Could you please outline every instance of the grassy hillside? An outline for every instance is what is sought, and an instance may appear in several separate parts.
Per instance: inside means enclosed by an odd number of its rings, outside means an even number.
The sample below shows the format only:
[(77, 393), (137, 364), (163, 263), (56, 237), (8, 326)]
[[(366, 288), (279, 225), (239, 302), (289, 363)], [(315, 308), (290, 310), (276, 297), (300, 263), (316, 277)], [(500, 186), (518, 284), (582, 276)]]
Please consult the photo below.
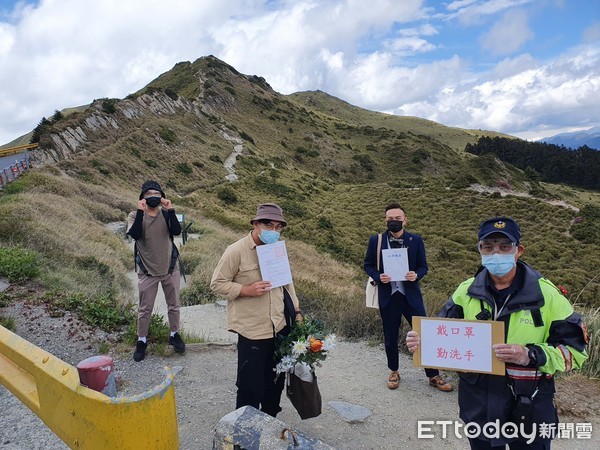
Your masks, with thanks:
[(408, 133), (431, 137), (443, 142), (453, 149), (462, 152), (467, 144), (476, 142), (482, 136), (497, 137), (512, 137), (492, 131), (471, 130), (444, 126), (436, 122), (416, 117), (384, 114), (363, 109), (355, 106), (321, 91), (305, 91), (291, 94), (288, 98), (312, 111), (319, 112), (327, 116), (331, 116), (352, 124), (376, 128), (384, 127), (400, 133)]
[[(0, 194), (0, 244), (34, 252), (38, 259), (41, 281), (48, 290), (81, 293), (89, 298), (110, 298), (116, 303), (131, 303), (132, 292), (126, 274), (134, 266), (127, 244), (104, 226), (110, 222), (123, 221), (135, 204), (141, 183), (150, 177), (159, 181), (180, 212), (184, 212), (201, 236), (184, 247), (183, 256), (193, 270), (185, 297), (199, 303), (207, 299), (207, 284), (223, 248), (249, 230), (249, 222), (259, 202), (276, 201), (283, 207), (289, 223), (284, 235), (289, 244), (293, 274), (306, 310), (321, 317), (345, 337), (377, 337), (380, 330), (376, 311), (365, 311), (362, 261), (369, 235), (383, 230), (384, 205), (395, 200), (406, 206), (408, 230), (424, 236), (430, 271), (421, 283), (429, 312), (435, 312), (459, 284), (477, 269), (476, 233), (479, 221), (496, 214), (510, 214), (523, 225), (524, 259), (570, 291), (570, 298), (590, 307), (600, 307), (599, 277), (600, 243), (582, 243), (571, 236), (575, 210), (548, 202), (564, 200), (576, 207), (600, 204), (599, 193), (546, 184), (535, 187), (537, 198), (515, 195), (533, 189), (523, 172), (490, 156), (477, 157), (463, 152), (464, 144), (495, 133), (451, 128), (417, 118), (397, 117), (363, 110), (321, 92), (301, 93), (285, 96), (274, 92), (262, 77), (243, 75), (212, 56), (180, 64), (126, 99), (101, 99), (50, 125), (40, 139), (40, 160), (57, 161), (40, 165)], [(468, 187), (472, 184), (510, 186), (512, 195), (478, 193)], [(225, 161), (239, 144), (243, 149), (235, 165), (236, 182), (228, 182)]]

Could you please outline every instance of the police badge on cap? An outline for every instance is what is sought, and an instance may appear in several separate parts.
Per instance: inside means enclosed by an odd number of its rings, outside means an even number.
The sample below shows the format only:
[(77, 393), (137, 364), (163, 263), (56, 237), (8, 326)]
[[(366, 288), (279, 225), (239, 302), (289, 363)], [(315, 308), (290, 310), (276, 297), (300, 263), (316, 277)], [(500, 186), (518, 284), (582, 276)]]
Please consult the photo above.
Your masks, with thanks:
[(521, 236), (520, 227), (511, 217), (495, 217), (486, 220), (481, 223), (478, 234), (478, 240), (481, 240), (494, 233), (501, 233), (508, 237), (512, 242), (519, 243)]

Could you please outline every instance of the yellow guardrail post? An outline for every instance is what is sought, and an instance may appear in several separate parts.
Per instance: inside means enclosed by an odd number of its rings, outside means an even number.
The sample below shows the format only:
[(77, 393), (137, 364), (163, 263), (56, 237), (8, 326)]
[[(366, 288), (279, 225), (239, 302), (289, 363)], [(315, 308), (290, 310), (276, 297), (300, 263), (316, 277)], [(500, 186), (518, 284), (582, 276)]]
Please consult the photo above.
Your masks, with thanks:
[(178, 433), (173, 382), (174, 376), (170, 368), (165, 367), (166, 379), (153, 389), (138, 395), (120, 398), (107, 396), (81, 385), (77, 369), (4, 328), (0, 325), (0, 382), (45, 422), (49, 428), (72, 449), (178, 449)]

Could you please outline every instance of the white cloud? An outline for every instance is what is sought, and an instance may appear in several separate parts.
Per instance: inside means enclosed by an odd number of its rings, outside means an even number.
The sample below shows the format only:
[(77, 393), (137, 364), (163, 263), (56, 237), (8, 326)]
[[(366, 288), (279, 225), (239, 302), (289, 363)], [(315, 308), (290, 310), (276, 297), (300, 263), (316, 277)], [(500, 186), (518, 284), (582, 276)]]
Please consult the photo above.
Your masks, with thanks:
[[(452, 126), (519, 132), (533, 128), (583, 125), (600, 116), (598, 21), (582, 33), (589, 44), (544, 61), (536, 54), (518, 54), (525, 42), (535, 37), (524, 11), (531, 0), (465, 0), (452, 2), (441, 12), (419, 0), (371, 0), (367, 4), (360, 0), (170, 0), (104, 0), (100, 2), (82, 2), (78, 0), (41, 0), (36, 8), (22, 2), (7, 22), (0, 22), (0, 85), (4, 86), (0, 102), (0, 143), (7, 142), (35, 127), (43, 115), (48, 117), (57, 109), (81, 105), (101, 97), (126, 97), (181, 61), (191, 61), (211, 53), (243, 73), (263, 76), (276, 91), (286, 94), (302, 90), (322, 90), (364, 108), (420, 116)], [(477, 71), (476, 54), (458, 53), (478, 41), (472, 35), (482, 29), (489, 30), (482, 40), (487, 54), (505, 55), (495, 62), (490, 61), (485, 72)], [(443, 35), (454, 31), (463, 38), (458, 47)], [(457, 54), (446, 53), (451, 44)]]
[(534, 2), (536, 0), (490, 0), (468, 1), (456, 1), (449, 5), (447, 9), (451, 12), (450, 18), (456, 18), (465, 25), (475, 25), (480, 23), (488, 17), (510, 9), (519, 6)]
[(419, 12), (420, 1), (404, 1), (400, 4), (391, 0), (379, 0), (370, 2), (368, 8), (359, 0), (322, 2), (293, 2), (289, 9), (276, 11), (242, 22), (230, 20), (215, 32), (214, 39), (222, 47), (221, 56), (243, 73), (255, 71), (256, 59), (260, 60), (261, 73), (275, 89), (283, 93), (289, 93), (299, 90), (327, 88), (324, 84), (331, 74), (327, 73), (327, 67), (323, 65), (322, 54), (335, 54), (350, 64), (359, 57), (357, 48), (360, 40), (373, 34), (386, 34), (394, 22), (403, 22), (414, 18)]
[(11, 26), (0, 23), (0, 56), (4, 54), (8, 53), (15, 43), (14, 32), (13, 28)]
[(524, 10), (514, 10), (508, 12), (494, 25), (490, 31), (481, 37), (480, 41), (484, 50), (490, 51), (496, 55), (502, 55), (511, 54), (519, 50), (525, 42), (533, 38), (534, 34), (529, 27), (527, 15)]
[(427, 40), (416, 37), (405, 37), (386, 41), (384, 44), (384, 48), (398, 56), (407, 55), (412, 55), (416, 53), (426, 52), (435, 49), (435, 46), (427, 41)]
[(564, 128), (565, 122), (593, 125), (600, 115), (600, 76), (600, 47), (589, 46), (579, 48), (548, 64), (538, 64), (527, 54), (511, 60), (504, 60), (495, 72), (489, 72), (489, 80), (481, 82), (481, 77), (466, 84), (441, 90), (428, 101), (419, 101), (402, 106), (402, 110), (405, 114), (428, 118), (452, 126), (487, 129), (522, 135), (525, 130), (535, 135), (535, 130)]
[(359, 104), (365, 108), (383, 111), (396, 110), (399, 104), (412, 103), (419, 99), (431, 99), (444, 85), (459, 82), (463, 74), (463, 62), (457, 57), (446, 60), (411, 68), (393, 66), (391, 55), (386, 53), (377, 53), (355, 61), (351, 67), (347, 67), (336, 82), (341, 97), (347, 99), (350, 103)]

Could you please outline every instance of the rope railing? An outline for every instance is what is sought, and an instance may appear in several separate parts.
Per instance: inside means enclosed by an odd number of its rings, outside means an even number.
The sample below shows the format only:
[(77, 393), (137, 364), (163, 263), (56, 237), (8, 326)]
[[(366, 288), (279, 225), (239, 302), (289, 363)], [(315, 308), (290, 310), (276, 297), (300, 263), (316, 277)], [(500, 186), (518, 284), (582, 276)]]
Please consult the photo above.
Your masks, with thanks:
[(0, 168), (0, 190), (13, 181), (30, 168), (30, 162), (29, 155), (26, 153), (22, 159), (14, 161), (15, 163), (3, 168)]

